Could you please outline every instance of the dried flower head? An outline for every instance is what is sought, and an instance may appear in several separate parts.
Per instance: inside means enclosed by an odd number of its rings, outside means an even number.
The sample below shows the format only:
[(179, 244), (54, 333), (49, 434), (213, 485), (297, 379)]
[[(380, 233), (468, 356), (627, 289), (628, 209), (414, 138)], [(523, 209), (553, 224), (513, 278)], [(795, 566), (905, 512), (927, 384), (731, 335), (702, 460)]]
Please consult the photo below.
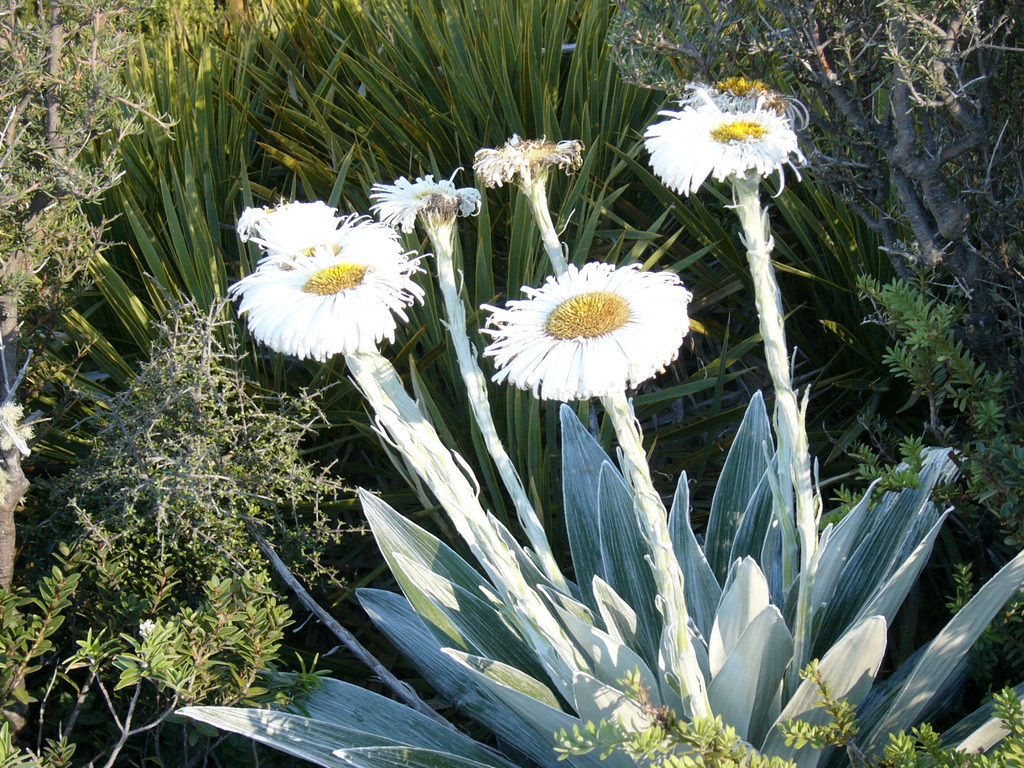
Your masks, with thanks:
[(485, 148), (477, 151), (474, 160), (474, 170), (477, 177), (489, 188), (498, 187), (510, 182), (515, 182), (526, 188), (537, 180), (544, 181), (551, 166), (555, 166), (571, 174), (581, 167), (584, 145), (578, 140), (566, 140), (555, 143), (542, 139), (525, 140), (514, 134), (503, 146), (497, 149)]

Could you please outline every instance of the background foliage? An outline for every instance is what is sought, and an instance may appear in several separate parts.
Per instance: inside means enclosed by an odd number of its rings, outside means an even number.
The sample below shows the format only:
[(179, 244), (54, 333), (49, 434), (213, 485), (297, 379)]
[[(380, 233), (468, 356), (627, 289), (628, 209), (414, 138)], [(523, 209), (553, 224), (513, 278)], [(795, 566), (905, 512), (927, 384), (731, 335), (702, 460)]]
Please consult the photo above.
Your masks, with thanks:
[[(636, 406), (657, 453), (656, 480), (667, 497), (682, 469), (690, 472), (695, 520), (706, 516), (719, 467), (750, 395), (766, 382), (757, 353), (756, 318), (731, 219), (712, 190), (683, 203), (647, 171), (639, 135), (669, 97), (622, 80), (606, 45), (610, 33), (620, 54), (646, 47), (636, 30), (671, 29), (657, 58), (664, 84), (723, 69), (712, 51), (750, 51), (751, 68), (804, 99), (815, 118), (809, 137), (821, 151), (803, 183), (771, 201), (798, 382), (812, 386), (812, 443), (827, 483), (886, 470), (906, 440), (957, 445), (977, 457), (969, 486), (948, 489), (963, 512), (958, 534), (940, 539), (938, 573), (955, 560), (974, 560), (984, 576), (1005, 556), (1000, 539), (1019, 536), (1020, 427), (1012, 417), (988, 431), (957, 405), (993, 401), (1011, 417), (1019, 405), (1019, 169), (1011, 161), (1019, 134), (1007, 129), (1021, 114), (1019, 78), (1009, 66), (1017, 28), (984, 2), (968, 20), (963, 44), (940, 56), (925, 27), (898, 28), (908, 9), (946, 22), (971, 9), (960, 3), (821, 8), (834, 38), (832, 69), (849, 74), (834, 83), (805, 68), (800, 38), (777, 36), (784, 4), (752, 16), (743, 3), (681, 6), (675, 3), (527, 2), (301, 0), (223, 8), (197, 1), (136, 16), (118, 4), (10, 5), (0, 45), (3, 89), (4, 138), (2, 234), (4, 292), (21, 300), (35, 365), (17, 396), (49, 419), (33, 444), (29, 475), (56, 477), (50, 496), (32, 492), (18, 518), (84, 538), (62, 566), (40, 534), (22, 545), (17, 582), (29, 592), (11, 592), (9, 656), (23, 658), (32, 697), (52, 684), (74, 699), (88, 674), (115, 684), (117, 654), (135, 652), (136, 640), (120, 639), (96, 666), (58, 674), (86, 627), (48, 594), (41, 574), (103, 574), (112, 569), (141, 596), (135, 607), (108, 605), (108, 637), (132, 632), (152, 597), (177, 578), (175, 606), (213, 605), (208, 615), (231, 615), (231, 604), (207, 600), (207, 578), (262, 570), (240, 519), (264, 520), (294, 562), (350, 512), (344, 500), (315, 511), (314, 493), (346, 483), (377, 488), (398, 510), (412, 507), (416, 494), (379, 444), (339, 364), (296, 363), (253, 347), (221, 304), (227, 284), (251, 270), (256, 253), (238, 244), (233, 223), (245, 205), (323, 198), (345, 210), (366, 211), (371, 183), (427, 173), (447, 177), (480, 147), (500, 145), (512, 134), (584, 141), (585, 165), (576, 176), (555, 179), (549, 195), (574, 262), (596, 259), (678, 270), (696, 297), (688, 346), (667, 374), (637, 393)], [(513, 295), (544, 275), (544, 261), (525, 201), (513, 189), (491, 190), (481, 218), (463, 223), (459, 241), (469, 306)], [(410, 373), (444, 439), (478, 468), (487, 507), (506, 517), (508, 507), (466, 412), (433, 294), (388, 354)], [(974, 135), (973, 144), (937, 170), (955, 204), (969, 211), (965, 232), (940, 232), (941, 216), (925, 200), (923, 225), (911, 216), (927, 185), (911, 177), (908, 194), (883, 174), (896, 167), (875, 127), (859, 132), (856, 115), (885, 124), (888, 103), (903, 87), (924, 140), (909, 147), (908, 162)], [(563, 531), (556, 415), (524, 393), (493, 389), (500, 429), (557, 542)], [(379, 578), (382, 565), (373, 545), (357, 535), (319, 552), (323, 570), (345, 577), (328, 597), (349, 626), (364, 622), (348, 590)], [(927, 56), (945, 65), (955, 97), (980, 115), (981, 129), (957, 126), (947, 105), (936, 105)], [(912, 335), (897, 313), (899, 301), (951, 308), (934, 336)], [(48, 9), (64, 12), (69, 69), (47, 70)], [(979, 373), (948, 388), (920, 377), (938, 353)], [(886, 284), (898, 273), (911, 281), (875, 309), (857, 291), (861, 276)], [(123, 690), (121, 704), (143, 688), (153, 715), (175, 694), (149, 677)], [(39, 752), (59, 717), (52, 708), (20, 738)], [(952, 584), (926, 574), (920, 604), (939, 606)], [(917, 241), (948, 255), (948, 267), (907, 261)], [(280, 606), (248, 625), (270, 638), (286, 617)], [(429, 530), (451, 538), (442, 516), (432, 508), (414, 514)], [(966, 260), (975, 265), (964, 279), (988, 286), (968, 300), (955, 279)], [(68, 106), (58, 133), (44, 115), (59, 95)], [(8, 279), (9, 253), (42, 268)], [(184, 302), (208, 337), (191, 336), (177, 307)], [(255, 478), (283, 479), (274, 456), (293, 468), (289, 483), (256, 484)], [(976, 385), (1003, 370), (1007, 388), (979, 390)], [(96, 752), (117, 743), (117, 731), (96, 733)], [(133, 569), (154, 557), (173, 572)], [(183, 579), (180, 566), (195, 559), (201, 572)], [(122, 560), (104, 542), (129, 541)], [(835, 107), (842, 94), (852, 95), (852, 112)], [(234, 429), (252, 437), (232, 450)], [(192, 341), (167, 343), (174, 327)], [(912, 599), (905, 633), (916, 633)], [(940, 608), (919, 623), (945, 622)], [(828, 139), (852, 134), (848, 147)]]

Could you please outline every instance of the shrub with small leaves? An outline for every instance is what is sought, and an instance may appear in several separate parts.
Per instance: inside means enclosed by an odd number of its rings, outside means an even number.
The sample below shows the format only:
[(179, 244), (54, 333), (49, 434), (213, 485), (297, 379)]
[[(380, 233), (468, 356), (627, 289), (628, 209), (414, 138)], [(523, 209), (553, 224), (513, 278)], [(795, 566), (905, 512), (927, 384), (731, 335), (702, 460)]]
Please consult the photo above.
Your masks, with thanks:
[[(1024, 490), (1024, 423), (1014, 417), (1010, 402), (1011, 382), (1007, 372), (992, 370), (974, 356), (960, 339), (963, 306), (942, 302), (906, 281), (894, 281), (884, 285), (875, 280), (863, 277), (858, 288), (876, 306), (875, 320), (885, 326), (894, 337), (884, 360), (894, 376), (911, 386), (911, 398), (904, 411), (919, 402), (925, 403), (925, 435), (928, 441), (957, 449), (967, 487), (957, 495), (958, 515), (976, 518), (981, 511), (993, 516), (1003, 533), (1004, 543), (1015, 550), (1024, 544), (1024, 520), (1019, 513), (1019, 500)], [(868, 480), (879, 476), (897, 483), (905, 478), (887, 477), (877, 450), (863, 447), (856, 454), (862, 463), (861, 476)], [(899, 444), (902, 461), (908, 461), (923, 445), (922, 436), (883, 435), (880, 444)]]
[[(61, 545), (54, 569), (33, 588), (0, 593), (0, 609), (4, 618), (0, 636), (4, 664), (0, 664), (0, 701), (5, 710), (34, 715), (21, 729), (20, 749), (0, 735), (0, 754), (9, 753), (0, 766), (28, 765), (46, 768), (69, 765), (73, 755), (95, 765), (135, 765), (148, 756), (166, 765), (204, 765), (218, 739), (209, 739), (190, 727), (183, 730), (172, 712), (183, 704), (211, 703), (260, 707), (283, 706), (317, 685), (317, 674), (303, 672), (286, 678), (264, 674), (280, 666), (285, 629), (291, 623), (291, 612), (271, 588), (266, 573), (207, 579), (195, 599), (178, 591), (179, 575), (172, 566), (135, 575), (132, 556), (117, 547), (99, 550)], [(149, 585), (148, 590), (138, 590), (139, 582)]]
[(799, 720), (790, 720), (780, 726), (788, 743), (799, 749), (808, 746), (818, 750), (833, 747), (845, 748), (852, 765), (862, 768), (1000, 768), (1024, 764), (1024, 714), (1019, 697), (1012, 689), (1005, 689), (992, 697), (992, 716), (999, 720), (1005, 735), (990, 752), (973, 752), (943, 744), (942, 738), (929, 723), (890, 735), (882, 755), (872, 761), (857, 745), (856, 738), (859, 730), (856, 711), (846, 700), (833, 696), (829, 684), (820, 674), (815, 661), (801, 672), (801, 678), (815, 682), (820, 696), (818, 704), (829, 716), (825, 722), (811, 723)]
[(285, 559), (302, 564), (307, 573), (325, 574), (316, 555), (353, 528), (329, 519), (321, 505), (338, 497), (342, 484), (302, 459), (301, 440), (320, 418), (312, 396), (264, 395), (244, 376), (245, 363), (222, 304), (205, 313), (185, 304), (164, 323), (149, 356), (127, 389), (101, 403), (91, 425), (96, 432), (89, 459), (49, 486), (56, 507), (69, 498), (77, 517), (71, 531), (61, 531), (61, 539), (80, 526), (91, 540), (108, 544), (120, 542), (133, 554), (140, 575), (153, 563), (179, 568), (191, 578), (180, 587), (191, 590), (207, 578), (263, 569), (263, 558), (246, 529), (253, 525), (276, 544)]

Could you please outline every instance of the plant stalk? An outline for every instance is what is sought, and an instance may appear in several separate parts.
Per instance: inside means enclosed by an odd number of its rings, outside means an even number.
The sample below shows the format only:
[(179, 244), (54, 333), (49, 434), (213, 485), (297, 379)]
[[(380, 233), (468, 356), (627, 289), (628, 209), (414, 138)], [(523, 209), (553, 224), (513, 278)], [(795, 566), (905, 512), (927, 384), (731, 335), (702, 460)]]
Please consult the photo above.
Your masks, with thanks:
[(539, 229), (544, 249), (552, 265), (553, 273), (557, 276), (565, 272), (567, 268), (567, 263), (564, 249), (551, 217), (546, 194), (546, 187), (547, 173), (543, 172), (532, 178), (528, 185), (524, 187), (535, 221)]
[(480, 504), (477, 494), (479, 487), (465, 462), (456, 454), (448, 449), (407, 392), (392, 364), (375, 350), (345, 355), (349, 371), (372, 409), (380, 435), (399, 450), (428, 486), (507, 603), (516, 608), (507, 614), (544, 665), (562, 694), (571, 698), (574, 672), (588, 669), (586, 663), (533, 586), (525, 579), (519, 558), (527, 554), (513, 552), (514, 540)]
[(462, 380), (467, 391), (473, 415), (487, 449), (515, 506), (518, 519), (539, 561), (542, 571), (560, 589), (568, 595), (568, 587), (551, 550), (548, 538), (533, 507), (517, 470), (497, 433), (490, 406), (485, 377), (479, 365), (477, 355), (467, 332), (466, 309), (460, 297), (459, 283), (454, 262), (455, 222), (442, 222), (426, 216), (426, 230), (435, 250), (438, 280), (444, 301), (449, 333), (456, 355)]
[(652, 569), (661, 599), (659, 606), (666, 628), (662, 638), (662, 652), (666, 655), (667, 666), (677, 678), (684, 703), (691, 718), (712, 716), (704, 679), (690, 638), (684, 588), (684, 576), (674, 551), (667, 522), (667, 512), (653, 484), (642, 442), (642, 434), (631, 405), (624, 392), (600, 399), (613, 424), (621, 451), (620, 461), (649, 544), (654, 555)]
[[(795, 520), (799, 539), (800, 563), (795, 634), (795, 648), (791, 682), (797, 681), (799, 671), (805, 665), (810, 637), (810, 600), (814, 577), (814, 565), (818, 542), (817, 522), (819, 501), (813, 487), (810, 456), (805, 424), (806, 398), (802, 408), (792, 385), (790, 363), (785, 335), (781, 296), (771, 259), (773, 247), (767, 212), (760, 202), (760, 175), (752, 172), (743, 177), (733, 177), (734, 208), (743, 229), (742, 237), (755, 290), (755, 297), (767, 365), (775, 388), (774, 423), (778, 445), (777, 468), (780, 497), (775, 500), (775, 511)], [(790, 574), (787, 585), (792, 584), (793, 565), (784, 563)], [(790, 548), (783, 542), (784, 557)]]

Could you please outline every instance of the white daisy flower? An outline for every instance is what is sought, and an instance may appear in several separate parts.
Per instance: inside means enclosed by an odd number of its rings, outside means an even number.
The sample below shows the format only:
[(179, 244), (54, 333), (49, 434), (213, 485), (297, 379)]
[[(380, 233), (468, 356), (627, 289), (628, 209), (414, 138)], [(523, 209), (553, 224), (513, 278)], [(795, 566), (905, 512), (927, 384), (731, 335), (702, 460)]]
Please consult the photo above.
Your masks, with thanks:
[(474, 160), (474, 173), (488, 188), (499, 187), (506, 183), (515, 182), (527, 188), (537, 179), (545, 177), (552, 166), (556, 166), (571, 174), (581, 167), (584, 145), (578, 140), (567, 140), (554, 143), (544, 139), (525, 140), (514, 134), (503, 146), (497, 149), (485, 148), (477, 151)]
[(591, 262), (580, 268), (570, 264), (565, 274), (549, 277), (540, 289), (523, 288), (526, 299), (509, 301), (504, 309), (483, 305), (492, 313), (483, 331), (494, 338), (483, 354), (493, 358), (498, 369), (493, 381), (507, 381), (522, 389), (530, 389), (538, 398), (565, 401), (612, 395), (636, 386), (660, 372), (677, 357), (678, 350), (689, 327), (687, 306), (692, 296), (673, 272), (640, 272), (637, 264), (618, 268), (610, 264)]
[(720, 181), (754, 171), (765, 177), (777, 171), (783, 183), (783, 167), (788, 164), (796, 171), (797, 164), (806, 161), (798, 146), (797, 137), (788, 120), (777, 112), (760, 105), (749, 111), (727, 113), (710, 101), (702, 106), (687, 105), (680, 111), (663, 111), (659, 113), (671, 119), (649, 126), (645, 134), (645, 143), (653, 169), (667, 187), (681, 194), (695, 193), (710, 175)]
[(251, 239), (264, 249), (264, 260), (287, 260), (310, 254), (320, 246), (332, 244), (336, 241), (341, 220), (337, 215), (337, 210), (320, 200), (312, 203), (298, 202), (285, 203), (273, 208), (246, 208), (240, 217), (237, 226), (238, 237), (245, 243)]
[(423, 298), (424, 292), (410, 277), (419, 269), (418, 262), (403, 251), (395, 230), (354, 214), (342, 221), (335, 243), (316, 247), (309, 256), (286, 263), (268, 262), (229, 288), (229, 295), (240, 299), (239, 314), (246, 314), (249, 328), (255, 338), (278, 352), (323, 362), (334, 355), (374, 350), (383, 339), (393, 342), (397, 325), (395, 316), (407, 321), (405, 308)]
[(761, 107), (771, 110), (788, 119), (795, 130), (801, 130), (807, 126), (809, 119), (807, 108), (797, 99), (785, 96), (774, 90), (762, 80), (739, 77), (727, 77), (709, 87), (697, 84), (687, 86), (690, 93), (679, 102), (682, 106), (701, 107), (712, 101), (723, 112), (749, 112)]
[(449, 179), (435, 182), (432, 175), (417, 178), (413, 183), (401, 176), (393, 185), (373, 184), (370, 197), (377, 202), (371, 208), (383, 224), (409, 232), (413, 231), (417, 216), (429, 216), (446, 223), (454, 220), (456, 216), (478, 215), (481, 207), (481, 195), (475, 188), (456, 188), (453, 180), (460, 167)]

